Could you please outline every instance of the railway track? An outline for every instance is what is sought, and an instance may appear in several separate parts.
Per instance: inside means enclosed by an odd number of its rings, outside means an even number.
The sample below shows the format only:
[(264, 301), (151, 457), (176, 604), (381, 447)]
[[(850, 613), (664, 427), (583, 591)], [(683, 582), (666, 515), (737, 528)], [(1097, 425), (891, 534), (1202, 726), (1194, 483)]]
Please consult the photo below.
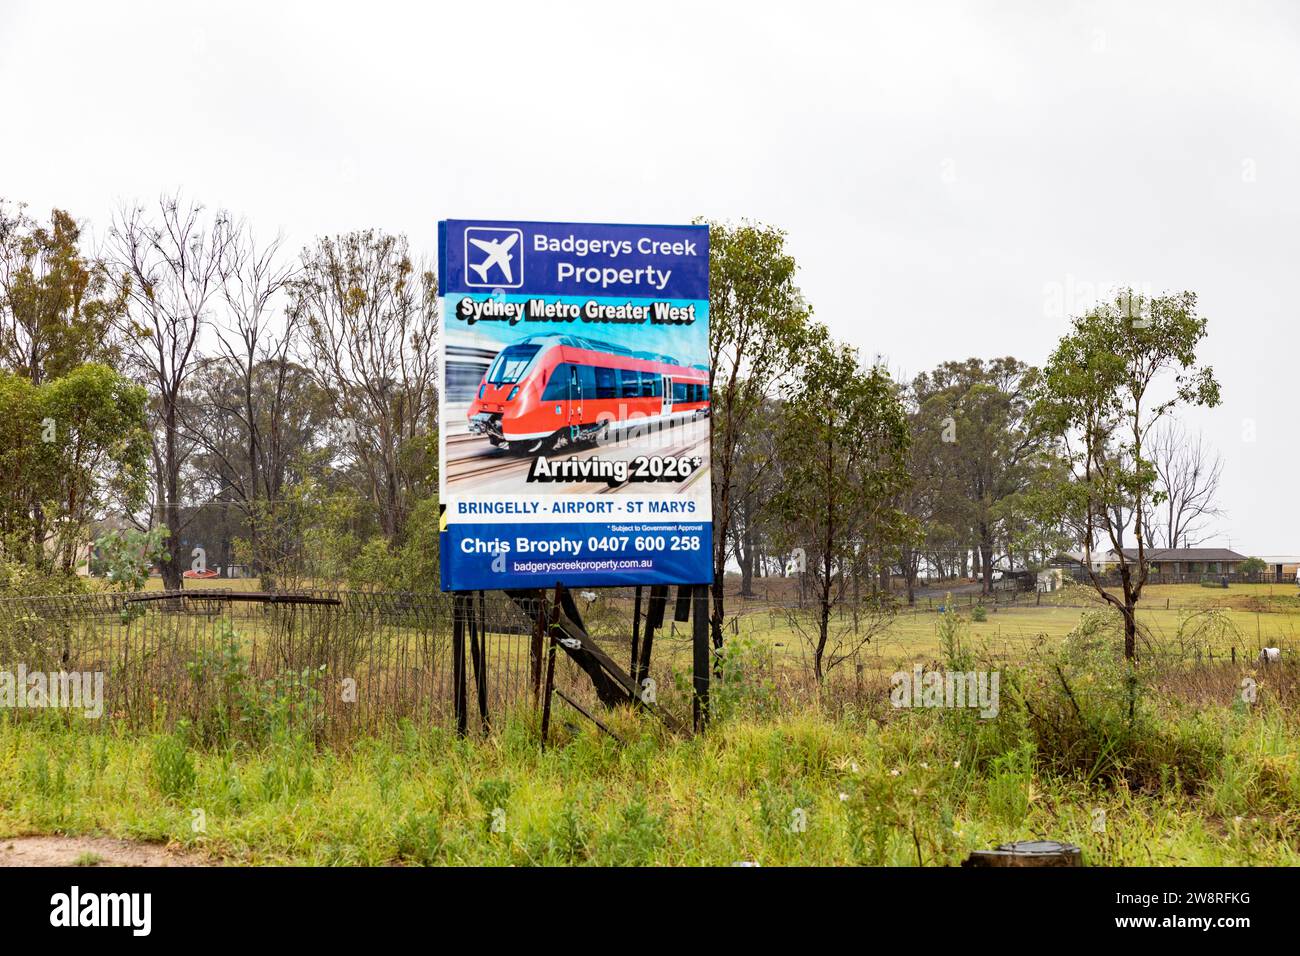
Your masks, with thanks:
[[(491, 448), (485, 440), (476, 436), (449, 436), (447, 440), (448, 451), (447, 478), (449, 483), (462, 482), (473, 479), (503, 479), (517, 477), (522, 479), (531, 466), (532, 458), (517, 456)], [(707, 429), (692, 428), (688, 426), (680, 439), (665, 448), (645, 449), (664, 456), (677, 457), (702, 448), (707, 457), (708, 445)], [(625, 454), (629, 461), (644, 451), (634, 444), (629, 447), (615, 442), (614, 447), (588, 446), (575, 448), (572, 452), (564, 451), (560, 453), (564, 457), (590, 458), (611, 451)], [(629, 481), (613, 487), (604, 482), (593, 482), (568, 487), (572, 493), (616, 493), (626, 488)], [(484, 447), (485, 451), (453, 456), (453, 449), (460, 450), (476, 444)]]

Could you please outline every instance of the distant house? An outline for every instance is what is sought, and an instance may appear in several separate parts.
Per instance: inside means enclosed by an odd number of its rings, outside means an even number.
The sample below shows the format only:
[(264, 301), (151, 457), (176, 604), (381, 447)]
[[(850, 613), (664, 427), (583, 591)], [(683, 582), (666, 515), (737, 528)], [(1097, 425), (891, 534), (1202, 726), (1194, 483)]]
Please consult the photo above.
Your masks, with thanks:
[(1300, 555), (1292, 554), (1290, 555), (1259, 555), (1260, 559), (1266, 564), (1268, 572), (1272, 574), (1276, 581), (1295, 581), (1300, 570)]
[(1058, 590), (1063, 586), (1065, 578), (1064, 568), (1059, 567), (1051, 567), (1037, 572), (1036, 577), (1036, 590), (1050, 592)]
[[(1178, 549), (1147, 549), (1145, 555), (1151, 572), (1163, 576), (1190, 576), (1206, 574), (1231, 574), (1236, 572), (1239, 564), (1248, 558), (1230, 549), (1218, 548), (1182, 548)], [(1138, 556), (1137, 548), (1126, 548), (1123, 552), (1126, 559), (1135, 563)]]
[[(1236, 573), (1240, 563), (1247, 560), (1246, 556), (1225, 548), (1191, 548), (1169, 549), (1151, 548), (1144, 551), (1150, 573), (1159, 577), (1176, 578)], [(1059, 555), (1050, 562), (1049, 566), (1063, 569), (1077, 578), (1086, 575), (1085, 555), (1081, 552), (1068, 552)], [(1118, 567), (1118, 557), (1113, 550), (1099, 551), (1092, 553), (1092, 569), (1099, 574), (1114, 572)], [(1137, 548), (1125, 548), (1122, 553), (1128, 561), (1135, 564), (1138, 558)]]
[[(1085, 574), (1087, 567), (1086, 556), (1083, 551), (1061, 552), (1048, 562), (1048, 567), (1062, 569), (1073, 576), (1078, 577)], [(1092, 553), (1092, 567), (1095, 572), (1100, 573), (1107, 569), (1110, 552), (1096, 551)]]

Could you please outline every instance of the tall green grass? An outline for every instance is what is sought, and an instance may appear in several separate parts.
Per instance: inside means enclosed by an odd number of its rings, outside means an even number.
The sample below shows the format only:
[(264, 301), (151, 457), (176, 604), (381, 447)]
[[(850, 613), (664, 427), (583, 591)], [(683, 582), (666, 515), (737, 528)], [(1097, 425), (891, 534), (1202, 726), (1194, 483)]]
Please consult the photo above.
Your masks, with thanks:
[(1016, 713), (961, 728), (947, 713), (916, 712), (882, 724), (848, 714), (835, 720), (813, 712), (770, 718), (731, 717), (694, 739), (672, 739), (630, 713), (611, 718), (624, 744), (585, 729), (541, 750), (529, 715), (514, 715), (488, 741), (463, 741), (444, 731), (365, 740), (347, 751), (317, 750), (307, 744), (211, 750), (190, 745), (180, 736), (78, 735), (64, 725), (0, 722), (0, 833), (95, 833), (177, 844), (225, 860), (252, 863), (486, 865), (726, 865), (739, 861), (785, 864), (953, 865), (972, 850), (1015, 839), (1050, 837), (1079, 843), (1093, 864), (1292, 864), (1299, 862), (1300, 786), (1294, 726), (1278, 713), (1241, 715), (1230, 710), (1209, 717), (1221, 727), (1221, 754), (1190, 790), (1176, 770), (1138, 790), (1121, 774), (1104, 783), (1086, 772), (1063, 775), (1047, 768), (1031, 734), (1015, 728)]
[(166, 732), (135, 734), (109, 728), (93, 733), (65, 713), (0, 714), (0, 838), (32, 833), (94, 833), (174, 844), (223, 861), (259, 864), (564, 865), (956, 865), (973, 849), (1018, 839), (1052, 838), (1080, 844), (1090, 864), (1295, 864), (1300, 861), (1300, 723), (1293, 663), (1255, 672), (1258, 693), (1247, 703), (1238, 690), (1246, 665), (1172, 672), (1128, 664), (1117, 656), (1113, 619), (1088, 616), (1065, 642), (1047, 645), (1015, 668), (986, 657), (961, 618), (941, 617), (937, 645), (942, 666), (956, 671), (1001, 668), (1000, 710), (989, 720), (970, 710), (895, 710), (872, 698), (794, 701), (773, 682), (770, 657), (759, 644), (737, 639), (722, 660), (715, 721), (702, 735), (681, 738), (628, 709), (605, 716), (618, 741), (558, 709), (551, 745), (539, 746), (534, 713), (524, 708), (499, 716), (488, 739), (460, 739), (447, 728), (399, 724), (336, 749), (318, 746), (309, 728), (288, 718), (302, 688), (278, 684), (251, 714), (258, 724), (239, 735), (184, 723)]

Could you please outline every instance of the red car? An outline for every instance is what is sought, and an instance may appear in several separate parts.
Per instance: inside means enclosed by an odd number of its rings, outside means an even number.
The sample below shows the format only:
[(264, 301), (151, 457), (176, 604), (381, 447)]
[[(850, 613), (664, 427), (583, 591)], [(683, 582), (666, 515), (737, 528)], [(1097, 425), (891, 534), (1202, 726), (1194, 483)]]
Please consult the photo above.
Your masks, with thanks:
[(485, 435), (494, 446), (534, 454), (634, 427), (658, 428), (707, 416), (710, 408), (707, 368), (683, 365), (674, 358), (571, 335), (534, 335), (500, 350), (483, 376), (468, 410), (470, 432)]

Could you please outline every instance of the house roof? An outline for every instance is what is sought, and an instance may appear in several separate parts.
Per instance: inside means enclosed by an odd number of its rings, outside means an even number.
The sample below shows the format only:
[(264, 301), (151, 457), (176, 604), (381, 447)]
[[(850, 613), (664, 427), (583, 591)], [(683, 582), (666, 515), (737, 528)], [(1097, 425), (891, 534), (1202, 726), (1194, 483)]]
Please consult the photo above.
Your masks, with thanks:
[[(1175, 561), (1227, 561), (1231, 562), (1247, 560), (1245, 556), (1229, 549), (1219, 548), (1183, 548), (1179, 549), (1151, 549), (1145, 552), (1147, 560), (1152, 562)], [(1136, 560), (1138, 556), (1137, 548), (1126, 548), (1122, 550), (1127, 559)]]
[(1050, 560), (1048, 564), (1057, 564), (1072, 563), (1083, 564), (1085, 559), (1083, 552), (1078, 552), (1068, 551), (1059, 553)]

